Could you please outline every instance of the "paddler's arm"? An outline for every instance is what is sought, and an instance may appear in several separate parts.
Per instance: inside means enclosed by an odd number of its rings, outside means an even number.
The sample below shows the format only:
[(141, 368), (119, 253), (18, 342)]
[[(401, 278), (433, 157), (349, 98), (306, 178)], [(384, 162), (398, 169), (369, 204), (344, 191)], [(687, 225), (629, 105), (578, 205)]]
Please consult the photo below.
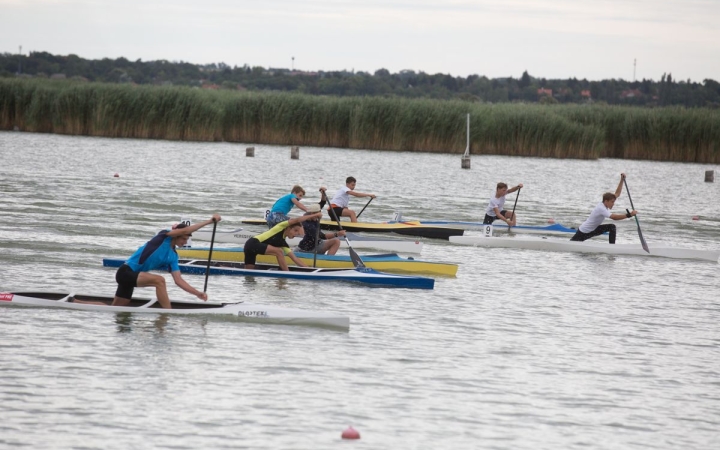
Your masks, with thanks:
[(295, 264), (301, 267), (307, 267), (307, 265), (291, 251), (285, 255), (290, 258)]
[(193, 287), (182, 278), (180, 271), (172, 271), (171, 274), (175, 284), (185, 291), (192, 294), (196, 296), (203, 301), (207, 301), (208, 298), (206, 293), (201, 292)]
[(322, 218), (322, 212), (318, 212), (313, 214), (305, 215), (298, 217), (292, 218), (287, 222), (289, 222), (288, 226), (292, 226), (299, 223), (303, 222), (307, 220), (313, 220), (318, 219), (318, 220)]
[(509, 219), (505, 217), (501, 214), (501, 212), (498, 207), (494, 207), (494, 211), (496, 215), (496, 217), (503, 221), (507, 223), (509, 223)]
[(512, 188), (508, 189), (507, 193), (511, 193), (516, 191), (524, 187), (522, 183), (519, 183), (519, 184)]
[(185, 228), (170, 230), (167, 234), (167, 236), (173, 237), (190, 234), (209, 224), (213, 223), (213, 221), (217, 222), (221, 221), (221, 216), (218, 214), (214, 214), (211, 219), (201, 222), (197, 223)]
[(321, 199), (319, 203), (321, 210), (323, 209), (326, 204), (326, 199), (325, 201), (326, 196), (326, 192), (327, 188), (323, 186), (324, 187), (320, 187), (319, 191), (321, 192)]
[(623, 173), (621, 173), (621, 178), (618, 186), (615, 192), (616, 199), (617, 198), (619, 198), (621, 194), (624, 182), (623, 184), (623, 182), (626, 177), (627, 176)]
[(348, 191), (348, 194), (357, 197), (369, 197), (376, 198), (376, 196), (375, 194), (367, 193), (363, 193), (354, 191), (350, 190), (352, 191)]
[(300, 202), (297, 198), (293, 198), (292, 201), (292, 203), (300, 209), (306, 212), (307, 212), (307, 207)]
[(629, 213), (625, 214), (618, 214), (614, 213), (609, 216), (610, 219), (615, 220), (621, 220), (635, 216), (638, 212), (634, 210)]

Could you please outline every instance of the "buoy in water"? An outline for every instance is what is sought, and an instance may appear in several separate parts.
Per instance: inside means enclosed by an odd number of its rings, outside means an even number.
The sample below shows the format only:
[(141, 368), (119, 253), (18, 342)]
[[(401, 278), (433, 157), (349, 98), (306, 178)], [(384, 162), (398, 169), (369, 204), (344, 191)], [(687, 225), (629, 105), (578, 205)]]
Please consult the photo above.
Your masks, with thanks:
[(115, 173), (114, 176), (115, 177), (119, 177), (119, 173)]
[(547, 221), (547, 223), (552, 224), (556, 223), (554, 222), (556, 221), (552, 218), (549, 218)]
[(358, 431), (356, 430), (351, 426), (342, 432), (342, 439), (360, 439), (360, 435)]
[(699, 216), (694, 216), (693, 215), (692, 220), (699, 220)]

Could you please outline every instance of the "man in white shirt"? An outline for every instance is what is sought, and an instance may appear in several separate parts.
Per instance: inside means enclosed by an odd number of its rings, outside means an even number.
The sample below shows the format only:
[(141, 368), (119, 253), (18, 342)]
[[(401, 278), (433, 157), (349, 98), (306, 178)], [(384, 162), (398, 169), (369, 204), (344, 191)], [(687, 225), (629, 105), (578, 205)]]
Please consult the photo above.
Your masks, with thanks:
[(616, 226), (612, 224), (601, 225), (605, 218), (609, 218), (613, 220), (621, 220), (635, 216), (638, 212), (634, 210), (626, 214), (614, 214), (610, 212), (614, 205), (616, 200), (622, 192), (623, 181), (627, 175), (621, 172), (621, 179), (617, 188), (615, 194), (608, 192), (603, 195), (603, 201), (595, 207), (586, 221), (580, 226), (575, 234), (570, 241), (583, 241), (606, 232), (609, 233), (609, 244), (615, 244), (616, 238)]
[(516, 217), (514, 212), (508, 212), (503, 208), (506, 200), (506, 195), (522, 188), (523, 184), (521, 183), (514, 187), (508, 189), (508, 185), (503, 182), (499, 182), (496, 187), (496, 192), (494, 196), (490, 198), (489, 204), (486, 209), (486, 213), (482, 224), (492, 224), (495, 220), (499, 219), (505, 222), (510, 226), (516, 226)]
[(330, 218), (337, 221), (342, 217), (349, 217), (352, 222), (357, 222), (357, 216), (355, 212), (349, 208), (349, 196), (360, 197), (367, 197), (376, 198), (376, 194), (363, 193), (355, 191), (356, 181), (354, 177), (351, 176), (346, 178), (346, 186), (341, 188), (336, 192), (334, 197), (330, 200), (330, 204), (328, 208), (328, 214)]

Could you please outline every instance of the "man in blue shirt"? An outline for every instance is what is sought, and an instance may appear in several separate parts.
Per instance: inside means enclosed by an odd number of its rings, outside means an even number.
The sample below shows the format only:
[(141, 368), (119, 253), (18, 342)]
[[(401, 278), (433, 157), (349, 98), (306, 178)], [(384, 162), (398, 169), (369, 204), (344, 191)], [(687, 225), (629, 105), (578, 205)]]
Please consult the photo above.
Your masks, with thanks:
[(170, 230), (163, 230), (137, 250), (116, 272), (116, 279), (118, 286), (112, 306), (126, 306), (130, 304), (135, 287), (156, 287), (156, 298), (163, 308), (172, 308), (167, 291), (165, 278), (161, 275), (149, 272), (165, 267), (169, 267), (175, 284), (184, 290), (196, 296), (203, 301), (207, 301), (207, 294), (192, 287), (181, 276), (178, 263), (178, 257), (175, 248), (184, 246), (193, 232), (211, 223), (221, 221), (221, 216), (215, 213), (211, 219), (192, 225), (181, 223)]

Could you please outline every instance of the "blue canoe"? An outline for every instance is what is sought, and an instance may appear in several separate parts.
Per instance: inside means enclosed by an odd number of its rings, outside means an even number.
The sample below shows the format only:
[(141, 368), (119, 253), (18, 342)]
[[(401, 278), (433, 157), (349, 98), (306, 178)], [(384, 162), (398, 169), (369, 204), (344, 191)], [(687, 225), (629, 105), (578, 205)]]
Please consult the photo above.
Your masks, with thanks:
[[(209, 274), (214, 275), (224, 275), (266, 277), (306, 280), (357, 282), (375, 286), (408, 288), (415, 289), (433, 289), (435, 279), (427, 277), (391, 274), (377, 271), (369, 268), (338, 269), (289, 266), (290, 271), (281, 271), (277, 265), (265, 264), (256, 264), (256, 269), (244, 269), (244, 263), (225, 261), (212, 261)], [(181, 273), (205, 275), (207, 268), (207, 260), (181, 260), (179, 265)], [(103, 267), (119, 267), (126, 261), (122, 259), (103, 258)]]
[[(404, 258), (393, 253), (389, 254), (369, 255), (362, 255), (362, 259), (365, 266), (382, 272), (398, 273), (415, 275), (419, 274), (435, 276), (457, 276), (458, 264), (426, 261), (412, 258)], [(354, 269), (354, 264), (349, 255), (330, 255), (299, 252), (293, 252), (307, 266), (313, 266), (323, 268), (337, 268)], [(214, 247), (212, 255), (213, 261), (244, 262), (244, 252), (243, 247)], [(209, 257), (209, 247), (193, 247), (178, 248), (177, 252), (180, 258), (194, 260), (207, 261)], [(259, 263), (275, 265), (278, 261), (274, 255), (257, 255), (256, 261)], [(287, 256), (286, 261), (290, 267), (296, 264)]]

